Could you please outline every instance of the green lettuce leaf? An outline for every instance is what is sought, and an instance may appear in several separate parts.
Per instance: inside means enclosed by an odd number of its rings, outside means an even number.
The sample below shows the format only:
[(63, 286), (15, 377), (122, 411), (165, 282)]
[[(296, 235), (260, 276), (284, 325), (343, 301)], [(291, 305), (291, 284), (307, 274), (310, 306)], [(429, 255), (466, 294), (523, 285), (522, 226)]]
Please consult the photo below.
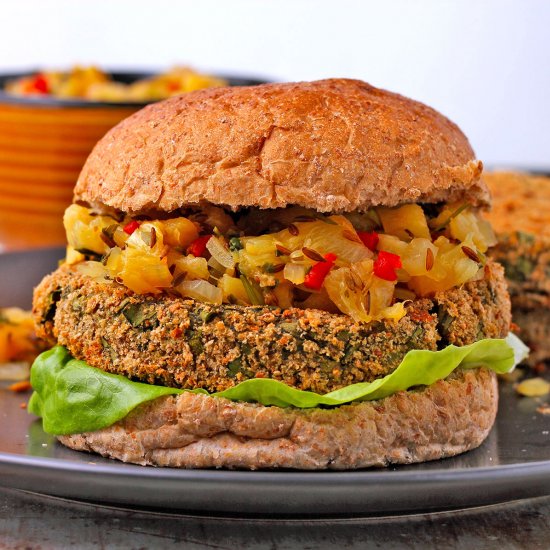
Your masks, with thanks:
[(57, 435), (93, 431), (110, 425), (123, 418), (138, 405), (161, 396), (178, 393), (182, 390), (133, 382), (122, 376), (110, 374), (89, 366), (86, 362), (73, 359), (65, 347), (57, 346), (38, 356), (31, 369), (31, 384), (34, 390), (28, 405), (28, 411), (42, 417), (44, 432)]
[[(110, 374), (89, 366), (85, 362), (73, 359), (65, 348), (57, 346), (37, 357), (31, 371), (31, 382), (34, 392), (29, 403), (29, 411), (43, 419), (43, 427), (46, 432), (58, 435), (94, 431), (108, 426), (123, 418), (138, 405), (164, 395), (179, 394), (186, 390), (157, 386), (131, 381), (122, 376)], [(415, 386), (429, 385), (448, 376), (456, 368), (486, 367), (498, 373), (508, 372), (527, 355), (527, 348), (518, 338), (511, 334), (505, 339), (486, 339), (467, 346), (459, 347), (451, 345), (439, 351), (416, 350), (408, 352), (396, 370), (384, 377), (369, 383), (354, 384), (323, 395), (312, 392), (298, 390), (273, 379), (253, 379), (245, 381), (232, 388), (211, 395), (237, 401), (243, 401), (286, 407), (310, 408), (320, 406), (335, 406), (356, 401), (379, 399)], [(193, 390), (194, 393), (208, 393), (203, 390)]]

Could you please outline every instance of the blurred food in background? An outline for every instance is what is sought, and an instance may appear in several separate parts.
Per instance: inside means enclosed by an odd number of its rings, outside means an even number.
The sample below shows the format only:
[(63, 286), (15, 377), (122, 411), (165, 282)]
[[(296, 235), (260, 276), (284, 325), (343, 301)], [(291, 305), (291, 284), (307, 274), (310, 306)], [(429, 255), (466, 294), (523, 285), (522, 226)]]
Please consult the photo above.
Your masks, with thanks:
[(109, 74), (93, 67), (83, 68), (77, 67), (67, 72), (42, 72), (30, 75), (0, 75), (0, 251), (62, 245), (66, 242), (62, 222), (63, 212), (72, 201), (72, 192), (82, 166), (96, 142), (111, 128), (146, 104), (166, 97), (204, 88), (226, 85), (245, 85), (260, 84), (260, 80), (235, 77), (221, 78), (201, 73), (188, 68), (176, 68), (159, 75), (124, 73)]
[(488, 217), (496, 232), (499, 242), (493, 249), (493, 256), (504, 266), (512, 302), (513, 321), (519, 326), (521, 339), (532, 349), (527, 361), (539, 374), (546, 370), (545, 362), (550, 361), (550, 177), (512, 172), (485, 173), (484, 178), (493, 193), (493, 207)]
[(23, 380), (28, 378), (30, 366), (38, 354), (46, 349), (44, 343), (36, 338), (31, 313), (18, 308), (0, 308), (0, 380)]
[(6, 93), (18, 96), (42, 96), (47, 95), (65, 99), (83, 99), (92, 101), (111, 102), (136, 102), (140, 103), (160, 100), (175, 95), (206, 88), (223, 86), (227, 85), (227, 81), (221, 78), (201, 73), (187, 67), (175, 67), (164, 73), (127, 83), (118, 81), (109, 74), (94, 66), (84, 67), (77, 66), (68, 71), (45, 71), (8, 81), (5, 86)]

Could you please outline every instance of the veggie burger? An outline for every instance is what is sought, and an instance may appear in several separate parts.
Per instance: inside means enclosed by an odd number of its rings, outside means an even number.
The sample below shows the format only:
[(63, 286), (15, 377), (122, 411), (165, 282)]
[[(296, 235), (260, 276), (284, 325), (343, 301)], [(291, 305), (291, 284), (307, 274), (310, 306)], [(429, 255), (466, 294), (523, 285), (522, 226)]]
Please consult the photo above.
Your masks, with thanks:
[(489, 194), (481, 178), (482, 165), (457, 126), (427, 106), (356, 80), (335, 80), (204, 90), (150, 105), (119, 124), (98, 143), (85, 164), (64, 218), (68, 242), (66, 261), (35, 289), (33, 311), (38, 334), (53, 346), (32, 365), (30, 411), (42, 417), (44, 429), (67, 446), (138, 464), (190, 468), (263, 468), (346, 469), (439, 459), (477, 447), (488, 435), (496, 415), (498, 399), (496, 374), (511, 370), (525, 349), (510, 332), (510, 302), (501, 266), (486, 257), (487, 249), (496, 243), (491, 226), (478, 213), (489, 204)]

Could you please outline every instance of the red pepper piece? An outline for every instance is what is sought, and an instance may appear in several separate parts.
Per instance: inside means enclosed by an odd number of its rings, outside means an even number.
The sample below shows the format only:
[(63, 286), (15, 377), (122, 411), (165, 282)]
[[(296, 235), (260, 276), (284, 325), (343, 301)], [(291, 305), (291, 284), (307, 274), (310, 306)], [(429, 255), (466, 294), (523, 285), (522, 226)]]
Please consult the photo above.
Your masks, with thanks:
[(33, 90), (42, 94), (46, 94), (49, 93), (49, 85), (47, 79), (41, 74), (36, 75), (36, 76), (32, 82), (32, 86)]
[(123, 231), (129, 235), (130, 235), (140, 226), (140, 222), (136, 221), (137, 220), (132, 220), (127, 224), (123, 227)]
[(212, 235), (207, 235), (199, 237), (188, 246), (187, 251), (188, 254), (192, 254), (196, 257), (200, 257), (203, 256), (206, 250), (206, 246)]
[(373, 270), (375, 275), (380, 278), (389, 281), (396, 281), (397, 279), (396, 269), (401, 268), (402, 264), (400, 256), (395, 254), (383, 251), (380, 251), (376, 260), (374, 263)]
[(377, 232), (361, 231), (357, 233), (364, 245), (372, 251), (375, 251), (379, 241), (379, 236)]
[(337, 257), (334, 253), (327, 253), (324, 257), (325, 261), (316, 263), (307, 274), (304, 281), (304, 286), (313, 290), (320, 290), (327, 275), (332, 268)]

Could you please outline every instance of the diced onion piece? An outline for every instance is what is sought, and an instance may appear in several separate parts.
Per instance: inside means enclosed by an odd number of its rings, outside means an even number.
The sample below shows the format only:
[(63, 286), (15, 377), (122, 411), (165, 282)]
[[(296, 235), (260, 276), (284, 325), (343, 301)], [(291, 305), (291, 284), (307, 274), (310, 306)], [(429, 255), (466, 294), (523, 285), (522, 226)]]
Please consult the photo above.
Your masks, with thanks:
[(68, 245), (66, 248), (66, 252), (65, 263), (72, 265), (76, 263), (78, 263), (85, 260), (85, 256), (81, 253), (75, 250), (72, 246)]
[(169, 263), (175, 267), (174, 278), (176, 278), (181, 274), (185, 273), (186, 274), (185, 278), (188, 280), (203, 279), (207, 280), (210, 276), (208, 268), (208, 263), (206, 259), (202, 257), (184, 256), (180, 255), (179, 257), (169, 256)]
[[(438, 291), (444, 291), (472, 280), (478, 275), (478, 272), (481, 268), (479, 263), (469, 258), (463, 251), (464, 245), (475, 251), (475, 245), (470, 240), (465, 243), (460, 243), (456, 245), (452, 245), (452, 248), (444, 252), (439, 251), (434, 264), (434, 268), (424, 276), (412, 277), (407, 285), (420, 296), (425, 296)], [(437, 279), (433, 276), (437, 274)]]
[(246, 253), (252, 255), (271, 255), (275, 256), (276, 250), (276, 243), (273, 235), (264, 235), (256, 237), (245, 237), (241, 238), (241, 242), (244, 246)]
[(382, 251), (390, 252), (399, 256), (404, 255), (407, 249), (407, 243), (403, 241), (396, 236), (383, 234), (379, 234), (379, 239), (377, 247), (377, 250)]
[(217, 287), (206, 281), (202, 280), (194, 280), (192, 281), (184, 281), (176, 287), (177, 291), (183, 296), (192, 298), (196, 300), (217, 305), (222, 304), (223, 298), (223, 293), (222, 289)]
[[(303, 247), (313, 250), (323, 256), (328, 253), (338, 253), (338, 264), (348, 264), (372, 257), (372, 253), (359, 241), (348, 239), (345, 235), (352, 232), (346, 224), (347, 220), (342, 221), (342, 226), (328, 218), (324, 221), (293, 222), (289, 227), (275, 234), (241, 239), (245, 246), (246, 253), (251, 255), (263, 255), (263, 263), (267, 263), (266, 256), (270, 255), (275, 256), (277, 243), (291, 252), (291, 258), (301, 255), (301, 251)], [(270, 263), (275, 263), (272, 259)]]
[(245, 289), (241, 279), (224, 274), (220, 279), (218, 285), (223, 293), (223, 301), (227, 303), (235, 303), (234, 300), (240, 303), (247, 305), (251, 304), (249, 297)]
[(119, 225), (115, 230), (112, 236), (113, 240), (119, 248), (124, 248), (129, 237), (128, 233), (125, 232), (122, 226)]
[(338, 258), (336, 265), (356, 263), (373, 257), (373, 253), (359, 240), (351, 240), (345, 236), (350, 230), (338, 224), (329, 224), (320, 221), (300, 225), (300, 232), (303, 228), (307, 233), (303, 242), (303, 246), (316, 252), (323, 256), (329, 253), (336, 253)]
[(65, 211), (63, 219), (64, 226), (66, 231), (68, 244), (76, 250), (87, 250), (99, 254), (103, 254), (107, 252), (109, 248), (101, 238), (102, 229), (106, 228), (113, 224), (114, 220), (110, 217), (106, 216), (91, 216), (90, 211), (86, 208), (76, 204), (72, 204)]
[[(478, 217), (478, 229), (481, 235), (481, 237), (478, 248), (481, 252), (485, 252), (485, 250), (482, 250), (481, 245), (483, 245), (487, 248), (497, 245), (498, 240), (494, 231), (491, 224), (486, 220)], [(484, 241), (484, 243), (481, 242)]]
[(350, 266), (332, 270), (325, 279), (324, 286), (330, 299), (338, 308), (342, 312), (349, 315), (356, 321), (368, 322), (372, 320), (370, 313), (368, 290), (374, 276), (372, 273), (373, 263), (370, 259)]
[(375, 318), (376, 320), (387, 319), (395, 321), (398, 321), (406, 314), (405, 305), (403, 302), (397, 302), (391, 306), (383, 309)]
[(159, 222), (164, 238), (164, 243), (173, 246), (177, 246), (185, 248), (198, 238), (199, 234), (197, 227), (192, 221), (184, 217), (175, 218), (163, 220)]
[(235, 261), (232, 254), (225, 246), (221, 239), (214, 236), (207, 241), (206, 247), (214, 259), (225, 268), (231, 268), (235, 265)]
[(226, 268), (221, 264), (217, 261), (217, 259), (212, 256), (207, 262), (207, 264), (210, 269), (210, 274), (212, 277), (219, 278), (226, 270)]
[(123, 284), (135, 292), (140, 294), (151, 293), (159, 293), (161, 289), (170, 287), (172, 283), (172, 276), (168, 268), (167, 262), (167, 258), (161, 258), (154, 254), (144, 254), (142, 250), (128, 247), (121, 252), (122, 268), (118, 276), (122, 279)]
[(110, 274), (113, 279), (117, 277), (123, 268), (123, 257), (121, 248), (115, 246), (110, 252), (105, 265)]
[(429, 239), (421, 238), (414, 238), (407, 245), (404, 251), (401, 255), (401, 259), (403, 268), (408, 274), (413, 276), (424, 275), (433, 269), (438, 251), (438, 249)]
[(261, 283), (267, 282), (269, 286), (273, 284), (273, 275), (269, 274), (269, 281), (266, 281), (265, 265), (276, 265), (281, 263), (281, 259), (277, 254), (275, 235), (264, 235), (257, 237), (241, 237), (240, 241), (244, 248), (238, 251), (235, 255), (238, 259), (239, 271), (252, 280), (257, 280)]
[(412, 237), (430, 238), (430, 233), (425, 215), (420, 205), (416, 204), (408, 204), (395, 208), (378, 208), (377, 212), (381, 220), (385, 233), (399, 237), (400, 239), (408, 241)]
[(439, 213), (436, 217), (429, 220), (429, 227), (433, 230), (440, 230), (448, 225), (454, 213), (461, 209), (465, 209), (460, 205), (456, 205), (454, 206), (450, 205), (446, 205)]
[(309, 265), (302, 263), (287, 263), (284, 268), (283, 273), (284, 278), (296, 285), (299, 285), (303, 283), (305, 279)]
[(495, 245), (497, 241), (494, 233), (490, 225), (487, 221), (482, 219), (475, 213), (466, 209), (452, 219), (449, 223), (450, 232), (452, 237), (464, 242), (470, 240), (474, 243), (477, 249), (483, 253), (487, 251), (488, 247)]
[(110, 274), (106, 267), (100, 262), (92, 261), (87, 261), (76, 264), (76, 270), (83, 275), (87, 276), (97, 282), (104, 283), (107, 281)]
[(144, 222), (129, 236), (126, 242), (127, 249), (128, 248), (141, 251), (149, 255), (155, 255), (159, 256), (164, 246), (162, 227), (159, 222), (155, 221), (156, 222)]
[(453, 250), (455, 246), (449, 239), (444, 236), (439, 236), (433, 243), (439, 250), (439, 254), (442, 254), (449, 251)]
[(391, 305), (393, 298), (395, 286), (395, 282), (382, 279), (373, 275), (369, 289), (370, 293), (370, 311), (373, 316), (375, 316), (383, 310)]

